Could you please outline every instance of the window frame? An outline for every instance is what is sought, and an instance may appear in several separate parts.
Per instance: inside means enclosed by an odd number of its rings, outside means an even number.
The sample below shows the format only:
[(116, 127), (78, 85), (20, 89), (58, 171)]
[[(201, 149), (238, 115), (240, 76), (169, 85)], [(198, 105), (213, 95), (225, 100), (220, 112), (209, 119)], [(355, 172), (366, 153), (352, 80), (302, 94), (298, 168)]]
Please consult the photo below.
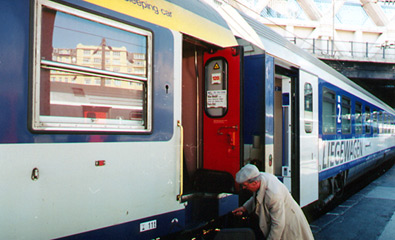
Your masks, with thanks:
[[(153, 33), (148, 30), (123, 23), (80, 10), (56, 3), (45, 0), (38, 0), (34, 9), (35, 14), (34, 21), (34, 32), (32, 76), (32, 107), (31, 124), (30, 126), (32, 131), (50, 131), (83, 132), (109, 132), (120, 133), (124, 132), (129, 133), (150, 133), (152, 130), (153, 118), (153, 111), (152, 107), (153, 103), (152, 63), (153, 55)], [(68, 123), (58, 123), (54, 124), (41, 121), (40, 108), (40, 100), (41, 73), (44, 68), (51, 70), (73, 72), (77, 74), (109, 78), (112, 80), (119, 80), (131, 83), (135, 82), (144, 85), (142, 95), (143, 116), (142, 120), (144, 123), (143, 127), (136, 127), (131, 124), (101, 124), (96, 125), (92, 124)], [(47, 60), (41, 59), (42, 40), (42, 23), (43, 17), (42, 13), (44, 8), (47, 8), (100, 24), (139, 35), (144, 36), (146, 40), (146, 76), (144, 77), (130, 74), (111, 71), (58, 62), (54, 60)]]

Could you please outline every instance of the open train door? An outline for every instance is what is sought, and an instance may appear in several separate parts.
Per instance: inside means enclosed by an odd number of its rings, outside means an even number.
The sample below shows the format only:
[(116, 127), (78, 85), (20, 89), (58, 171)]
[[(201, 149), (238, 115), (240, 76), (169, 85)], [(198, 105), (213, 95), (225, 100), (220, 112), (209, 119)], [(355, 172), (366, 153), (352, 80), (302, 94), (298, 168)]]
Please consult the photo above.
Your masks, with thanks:
[(204, 53), (204, 59), (205, 73), (203, 131), (203, 168), (228, 172), (235, 176), (235, 173), (240, 169), (241, 145), (241, 92), (242, 88), (240, 79), (241, 77), (241, 61), (243, 53), (241, 48), (236, 47), (219, 50), (213, 53)]
[(299, 112), (299, 171), (300, 182), (299, 183), (299, 203), (301, 207), (305, 206), (318, 199), (319, 194), (318, 157), (318, 81), (318, 77), (312, 74), (302, 70), (300, 70), (299, 75)]

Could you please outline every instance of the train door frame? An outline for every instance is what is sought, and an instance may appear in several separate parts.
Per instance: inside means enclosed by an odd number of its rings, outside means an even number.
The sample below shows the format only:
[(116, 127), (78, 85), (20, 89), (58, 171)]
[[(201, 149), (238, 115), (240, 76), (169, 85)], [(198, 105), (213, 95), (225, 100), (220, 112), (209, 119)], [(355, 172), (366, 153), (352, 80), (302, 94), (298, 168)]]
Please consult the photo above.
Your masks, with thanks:
[(277, 118), (275, 122), (282, 122), (281, 126), (275, 126), (275, 131), (280, 128), (280, 130), (276, 135), (281, 138), (274, 141), (278, 144), (281, 144), (281, 148), (274, 151), (278, 156), (280, 152), (281, 165), (281, 169), (277, 169), (277, 174), (281, 176), (284, 184), (288, 189), (291, 193), (292, 182), (291, 173), (291, 161), (292, 125), (292, 108), (290, 100), (291, 92), (291, 84), (292, 80), (289, 76), (281, 75), (276, 75), (275, 78), (276, 83), (275, 83), (277, 90), (274, 90), (277, 92), (275, 108), (275, 118)]
[[(299, 109), (299, 99), (295, 96), (298, 96), (299, 88), (299, 70), (295, 68), (281, 62), (277, 60), (274, 64), (274, 73), (277, 79), (282, 80), (282, 85), (285, 81), (289, 81), (289, 83), (286, 87), (282, 86), (281, 93), (288, 93), (288, 107), (290, 108), (289, 115), (290, 120), (288, 121), (291, 125), (290, 129), (289, 138), (290, 145), (288, 145), (288, 149), (290, 153), (289, 164), (288, 166), (283, 166), (283, 158), (277, 161), (281, 161), (282, 169), (281, 178), (290, 191), (294, 199), (299, 203), (300, 199), (300, 169), (299, 162), (300, 164), (299, 137), (299, 121), (296, 120), (299, 119), (299, 111), (296, 110)], [(284, 123), (282, 120), (281, 124), (283, 127)], [(285, 146), (281, 146), (282, 149)], [(291, 178), (287, 178), (289, 175)], [(284, 99), (282, 97), (282, 102)], [(284, 182), (284, 177), (286, 178)], [(285, 138), (281, 136), (283, 139)]]
[(184, 191), (187, 193), (192, 190), (192, 177), (195, 173), (197, 169), (201, 168), (202, 159), (201, 154), (202, 156), (202, 113), (201, 109), (202, 103), (201, 92), (203, 88), (203, 81), (201, 76), (203, 75), (203, 52), (207, 50), (207, 46), (200, 44), (192, 39), (184, 37), (182, 55), (182, 109), (182, 119), (184, 134), (183, 140), (184, 144), (183, 149)]
[[(204, 192), (203, 188), (195, 186), (197, 183), (196, 178), (211, 178), (215, 179), (216, 173), (234, 177), (236, 172), (240, 169), (243, 154), (242, 143), (242, 96), (243, 89), (241, 80), (243, 51), (242, 47), (236, 47), (221, 49), (189, 37), (184, 35), (183, 45), (182, 92), (182, 118), (184, 133), (183, 161), (184, 169), (184, 191), (187, 193), (192, 193), (198, 189)], [(227, 109), (223, 114), (225, 117), (221, 116), (208, 116), (205, 104), (207, 98), (205, 82), (208, 76), (211, 82), (220, 83), (226, 75), (230, 76), (231, 81), (238, 82), (239, 86), (235, 87), (230, 87), (231, 83), (225, 83), (229, 89), (228, 94), (238, 95), (239, 103), (234, 99), (220, 99), (214, 104), (229, 104), (229, 108), (237, 109), (240, 112), (232, 119), (227, 118), (236, 110)], [(205, 158), (206, 150), (207, 146), (211, 144), (211, 153), (216, 150), (221, 142), (226, 155), (235, 150), (236, 153), (232, 154), (234, 160), (231, 167), (228, 160), (223, 159), (217, 162), (215, 155), (208, 164)], [(218, 65), (219, 69), (207, 72), (206, 62), (212, 59), (219, 62), (211, 67)], [(216, 139), (208, 143), (203, 140), (207, 137), (209, 133)], [(210, 128), (205, 133), (205, 128), (207, 128), (207, 119), (211, 122)], [(220, 108), (214, 108), (214, 115), (219, 112)], [(218, 89), (208, 89), (211, 91), (221, 91)]]
[[(318, 77), (302, 69), (298, 69), (282, 65), (279, 63), (275, 65), (275, 72), (276, 76), (282, 76), (283, 81), (288, 78), (290, 81), (289, 101), (291, 124), (291, 132), (290, 137), (291, 143), (290, 148), (291, 152), (290, 165), (290, 171), (283, 168), (283, 175), (291, 174), (290, 185), (291, 193), (294, 199), (303, 207), (318, 199), (319, 182), (318, 175)], [(311, 121), (312, 131), (308, 135), (306, 132), (305, 108), (306, 104), (305, 91), (305, 84), (309, 82), (313, 92), (311, 101), (313, 109), (311, 114), (312, 118)], [(284, 183), (289, 186), (289, 180), (285, 179)], [(316, 144), (312, 148), (311, 144)], [(284, 88), (281, 91), (286, 92)]]

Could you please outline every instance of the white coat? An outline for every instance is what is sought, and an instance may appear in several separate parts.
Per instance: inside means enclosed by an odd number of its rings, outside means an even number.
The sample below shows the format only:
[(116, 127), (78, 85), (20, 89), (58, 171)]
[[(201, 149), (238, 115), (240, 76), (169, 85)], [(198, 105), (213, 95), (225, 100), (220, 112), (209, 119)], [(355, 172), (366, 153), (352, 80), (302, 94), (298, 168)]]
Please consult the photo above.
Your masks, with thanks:
[[(259, 226), (265, 237), (269, 240), (275, 239), (290, 240), (297, 240), (314, 239), (312, 232), (305, 216), (300, 207), (292, 197), (287, 188), (272, 174), (260, 172), (260, 181), (261, 183), (259, 191), (255, 192), (251, 198), (243, 205), (250, 214), (254, 209), (259, 219)], [(255, 205), (255, 195), (257, 203)]]

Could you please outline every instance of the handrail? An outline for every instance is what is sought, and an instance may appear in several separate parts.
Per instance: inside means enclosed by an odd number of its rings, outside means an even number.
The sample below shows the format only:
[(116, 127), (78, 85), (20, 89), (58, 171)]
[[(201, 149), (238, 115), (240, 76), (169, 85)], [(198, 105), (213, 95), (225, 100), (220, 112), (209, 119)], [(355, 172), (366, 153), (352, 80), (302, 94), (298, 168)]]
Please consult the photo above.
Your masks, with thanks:
[(178, 196), (177, 194), (177, 201), (179, 201), (181, 202), (183, 194), (183, 140), (183, 127), (180, 120), (177, 121), (177, 126), (180, 127), (180, 192)]

